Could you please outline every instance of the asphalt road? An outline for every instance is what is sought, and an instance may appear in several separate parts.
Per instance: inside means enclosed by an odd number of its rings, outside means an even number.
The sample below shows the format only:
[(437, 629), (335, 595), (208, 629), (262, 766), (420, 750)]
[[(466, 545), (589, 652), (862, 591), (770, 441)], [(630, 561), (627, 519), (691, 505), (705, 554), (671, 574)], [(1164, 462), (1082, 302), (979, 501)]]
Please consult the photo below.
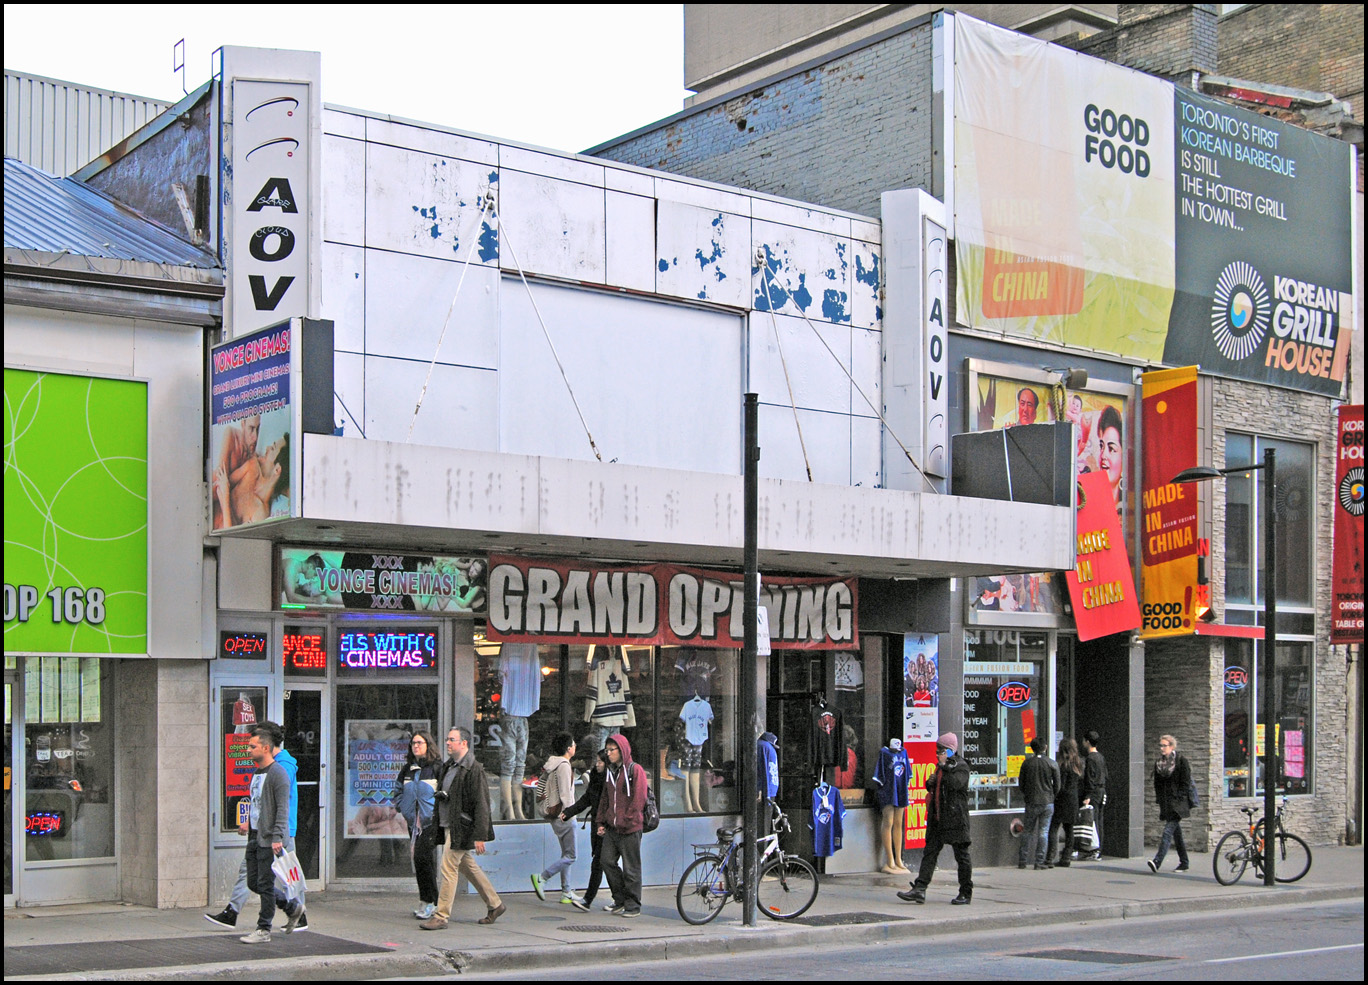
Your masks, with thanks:
[[(1364, 976), (1364, 903), (1360, 900), (1295, 906), (1284, 910), (1268, 907), (1234, 911), (1052, 925), (1036, 931), (991, 931), (933, 937), (920, 941), (861, 945), (847, 949), (789, 949), (695, 959), (574, 967), (569, 977), (579, 980), (663, 981), (818, 980), (831, 982), (894, 979), (1034, 980), (1039, 979), (1244, 981), (1249, 980), (1362, 980)], [(466, 978), (498, 978), (494, 975), (462, 975)]]

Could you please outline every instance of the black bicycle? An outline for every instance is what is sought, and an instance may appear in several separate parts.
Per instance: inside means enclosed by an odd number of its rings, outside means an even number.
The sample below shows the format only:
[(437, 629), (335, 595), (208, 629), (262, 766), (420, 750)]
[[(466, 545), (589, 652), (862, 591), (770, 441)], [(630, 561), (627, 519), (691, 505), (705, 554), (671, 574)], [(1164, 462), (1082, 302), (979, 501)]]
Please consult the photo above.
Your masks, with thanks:
[[(1262, 878), (1265, 844), (1265, 823), (1263, 819), (1255, 821), (1260, 809), (1256, 807), (1241, 807), (1241, 811), (1248, 817), (1248, 831), (1238, 830), (1228, 832), (1218, 841), (1213, 857), (1213, 869), (1216, 880), (1222, 885), (1232, 885), (1240, 879), (1249, 865), (1253, 864), (1256, 875)], [(1274, 876), (1277, 883), (1290, 883), (1298, 881), (1309, 872), (1312, 860), (1311, 850), (1302, 838), (1285, 830), (1283, 822), (1283, 810), (1288, 800), (1285, 795), (1275, 814)]]
[[(716, 844), (694, 845), (696, 858), (685, 870), (678, 884), (676, 898), (678, 912), (687, 923), (701, 926), (715, 919), (728, 900), (741, 898), (744, 887), (741, 859), (740, 827), (718, 828)], [(816, 898), (819, 888), (816, 870), (806, 859), (783, 852), (779, 842), (780, 834), (791, 831), (787, 817), (771, 799), (771, 834), (757, 840), (760, 851), (757, 907), (773, 920), (794, 919), (808, 910)]]

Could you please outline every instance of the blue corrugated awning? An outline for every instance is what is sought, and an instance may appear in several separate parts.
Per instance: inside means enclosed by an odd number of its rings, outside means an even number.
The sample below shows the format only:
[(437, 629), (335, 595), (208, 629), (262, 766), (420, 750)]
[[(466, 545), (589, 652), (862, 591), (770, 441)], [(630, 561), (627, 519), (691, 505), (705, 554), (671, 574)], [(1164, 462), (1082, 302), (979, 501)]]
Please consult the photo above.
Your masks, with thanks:
[(214, 255), (179, 237), (160, 224), (79, 181), (69, 178), (57, 178), (12, 158), (4, 161), (4, 248), (170, 264), (211, 269), (219, 266)]

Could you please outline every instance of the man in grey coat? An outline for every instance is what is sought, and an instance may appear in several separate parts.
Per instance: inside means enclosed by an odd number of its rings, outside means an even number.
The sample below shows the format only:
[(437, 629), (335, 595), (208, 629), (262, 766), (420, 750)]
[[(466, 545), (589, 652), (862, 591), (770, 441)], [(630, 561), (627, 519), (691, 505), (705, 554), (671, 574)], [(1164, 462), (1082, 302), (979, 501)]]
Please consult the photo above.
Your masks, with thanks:
[[(248, 751), (256, 768), (252, 778), (249, 818), (239, 826), (240, 833), (247, 835), (246, 857), (248, 888), (259, 895), (260, 905), (256, 930), (239, 939), (252, 944), (269, 942), (276, 907), (275, 880), (272, 864), (275, 856), (282, 854), (289, 836), (290, 780), (282, 766), (274, 760), (278, 733), (274, 727), (257, 726), (248, 741)], [(285, 932), (292, 933), (305, 913), (303, 904), (297, 902), (286, 906), (287, 920)]]
[(1025, 802), (1025, 826), (1021, 836), (1018, 867), (1023, 869), (1034, 861), (1034, 869), (1041, 870), (1052, 867), (1046, 862), (1048, 843), (1048, 834), (1054, 810), (1054, 801), (1060, 789), (1061, 779), (1058, 765), (1044, 753), (1047, 747), (1045, 739), (1037, 735), (1029, 743), (1032, 753), (1022, 764), (1018, 779), (1019, 787)]
[(486, 775), (470, 747), (470, 732), (461, 726), (449, 730), (446, 742), (448, 758), (441, 767), (436, 795), (438, 823), (445, 833), (446, 845), (441, 867), (441, 886), (435, 915), (419, 925), (420, 929), (433, 931), (447, 928), (459, 875), (464, 874), (486, 904), (487, 912), (477, 923), (492, 924), (507, 909), (486, 875), (476, 862), (475, 856), (485, 854), (486, 843), (494, 838)]

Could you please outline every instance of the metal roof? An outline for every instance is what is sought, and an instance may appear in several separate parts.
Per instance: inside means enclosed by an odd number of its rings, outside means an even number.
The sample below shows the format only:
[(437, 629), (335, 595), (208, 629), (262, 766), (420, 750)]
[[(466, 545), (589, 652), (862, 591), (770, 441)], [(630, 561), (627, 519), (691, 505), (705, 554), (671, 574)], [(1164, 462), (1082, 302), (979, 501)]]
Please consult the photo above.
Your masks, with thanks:
[(116, 201), (91, 186), (70, 178), (57, 178), (17, 160), (4, 159), (4, 248), (210, 268), (219, 266), (214, 255), (191, 244), (135, 210)]

